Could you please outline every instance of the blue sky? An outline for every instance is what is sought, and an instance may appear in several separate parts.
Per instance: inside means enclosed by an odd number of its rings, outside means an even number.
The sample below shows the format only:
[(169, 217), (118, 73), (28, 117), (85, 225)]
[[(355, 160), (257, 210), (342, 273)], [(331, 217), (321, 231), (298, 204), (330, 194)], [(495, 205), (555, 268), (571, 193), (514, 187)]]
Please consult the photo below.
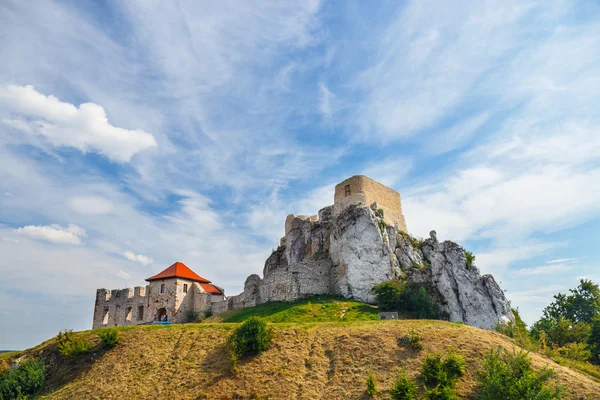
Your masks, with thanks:
[(576, 286), (580, 277), (600, 281), (597, 240), (600, 221), (600, 5), (595, 2), (567, 1), (461, 2), (451, 5), (430, 1), (332, 2), (306, 1), (208, 2), (186, 1), (5, 1), (0, 6), (0, 271), (4, 290), (0, 292), (0, 350), (30, 347), (66, 328), (90, 329), (96, 287), (119, 288), (137, 285), (177, 260), (236, 295), (247, 275), (262, 272), (264, 261), (282, 234), (286, 214), (312, 214), (333, 202), (333, 185), (360, 172), (399, 190), (410, 233), (426, 237), (431, 229), (475, 252), (480, 270), (493, 274), (530, 324), (556, 293)]

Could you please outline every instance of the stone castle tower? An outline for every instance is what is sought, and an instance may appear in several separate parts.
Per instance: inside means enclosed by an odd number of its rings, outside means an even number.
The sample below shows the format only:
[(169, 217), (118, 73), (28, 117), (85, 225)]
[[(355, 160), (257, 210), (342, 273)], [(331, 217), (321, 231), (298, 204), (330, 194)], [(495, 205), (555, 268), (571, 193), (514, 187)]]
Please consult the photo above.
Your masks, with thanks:
[[(364, 175), (355, 175), (343, 181), (335, 186), (334, 201), (333, 206), (326, 207), (320, 211), (318, 215), (311, 216), (290, 214), (287, 217), (285, 223), (285, 235), (287, 236), (292, 227), (292, 222), (297, 218), (311, 221), (313, 223), (328, 217), (319, 214), (325, 214), (332, 213), (334, 217), (338, 215), (349, 206), (355, 204), (362, 204), (383, 211), (384, 219), (385, 223), (393, 227), (397, 230), (408, 233), (405, 218), (403, 214), (402, 209), (400, 193)], [(285, 244), (285, 236), (279, 241), (282, 246)]]
[(401, 198), (400, 193), (374, 180), (363, 175), (356, 175), (336, 185), (334, 197), (334, 215), (339, 215), (344, 209), (353, 204), (363, 204), (369, 206), (376, 204), (374, 208), (383, 210), (384, 214), (384, 221), (388, 224), (403, 232), (407, 233), (407, 228), (405, 218), (402, 212)]

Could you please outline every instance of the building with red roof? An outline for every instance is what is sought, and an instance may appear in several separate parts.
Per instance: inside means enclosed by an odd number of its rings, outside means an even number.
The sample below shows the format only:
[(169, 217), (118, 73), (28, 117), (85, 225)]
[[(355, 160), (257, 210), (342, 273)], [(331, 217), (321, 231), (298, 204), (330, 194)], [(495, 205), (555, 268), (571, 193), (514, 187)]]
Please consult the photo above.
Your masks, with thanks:
[(146, 324), (154, 322), (169, 322), (180, 323), (192, 320), (201, 313), (210, 312), (212, 303), (225, 300), (224, 290), (207, 279), (197, 274), (182, 262), (176, 262), (164, 270), (146, 279), (148, 283), (145, 287), (140, 286), (133, 288), (109, 290), (105, 289), (98, 289), (94, 311), (93, 328), (142, 324)]

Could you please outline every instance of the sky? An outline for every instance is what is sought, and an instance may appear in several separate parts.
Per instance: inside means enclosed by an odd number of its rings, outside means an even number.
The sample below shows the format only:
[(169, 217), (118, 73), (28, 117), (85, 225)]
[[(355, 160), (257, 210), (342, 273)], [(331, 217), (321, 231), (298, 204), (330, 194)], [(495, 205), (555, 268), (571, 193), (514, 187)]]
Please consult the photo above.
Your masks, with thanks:
[(383, 1), (191, 1), (3, 0), (0, 4), (0, 279), (0, 349), (26, 349), (57, 334), (60, 329), (90, 330), (96, 289), (134, 287), (178, 260), (233, 294), (239, 293), (248, 274), (261, 274), (265, 259), (279, 243), (287, 213), (311, 215), (333, 202), (333, 186), (351, 175), (364, 174), (400, 191), (409, 233), (422, 238), (435, 228), (439, 239), (456, 241), (472, 252), (482, 273), (492, 273), (528, 325), (538, 319), (555, 294), (576, 287), (581, 278), (600, 282), (598, 239), (600, 212), (600, 4), (592, 1)]

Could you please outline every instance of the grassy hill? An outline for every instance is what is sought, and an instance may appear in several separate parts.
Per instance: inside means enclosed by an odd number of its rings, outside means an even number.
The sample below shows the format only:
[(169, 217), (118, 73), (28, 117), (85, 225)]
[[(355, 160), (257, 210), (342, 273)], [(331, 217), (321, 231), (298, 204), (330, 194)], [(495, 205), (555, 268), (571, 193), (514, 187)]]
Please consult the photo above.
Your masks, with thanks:
[[(471, 398), (478, 390), (475, 377), (483, 357), (491, 349), (500, 345), (510, 350), (515, 345), (503, 335), (459, 324), (440, 321), (418, 320), (374, 321), (376, 309), (360, 303), (322, 298), (293, 304), (276, 303), (236, 312), (220, 318), (226, 321), (240, 321), (252, 315), (259, 315), (274, 322), (274, 342), (270, 349), (259, 356), (242, 361), (236, 375), (230, 373), (226, 350), (226, 339), (237, 323), (219, 323), (215, 317), (211, 323), (159, 326), (140, 326), (119, 328), (120, 343), (113, 349), (106, 350), (101, 347), (95, 330), (77, 333), (89, 337), (96, 345), (90, 352), (68, 360), (59, 355), (54, 339), (12, 357), (27, 355), (42, 358), (48, 366), (47, 383), (43, 398), (54, 399), (165, 399), (235, 399), (258, 398), (283, 399), (365, 399), (365, 379), (372, 370), (384, 398), (401, 368), (406, 369), (410, 377), (416, 377), (426, 354), (452, 348), (467, 360), (466, 375), (458, 382), (458, 396)], [(559, 365), (540, 355), (531, 353), (535, 368), (549, 365), (556, 370), (555, 381), (569, 388), (569, 394), (575, 398), (599, 399), (600, 382), (592, 377)], [(400, 339), (412, 329), (421, 336), (424, 350), (419, 352), (402, 344)]]

